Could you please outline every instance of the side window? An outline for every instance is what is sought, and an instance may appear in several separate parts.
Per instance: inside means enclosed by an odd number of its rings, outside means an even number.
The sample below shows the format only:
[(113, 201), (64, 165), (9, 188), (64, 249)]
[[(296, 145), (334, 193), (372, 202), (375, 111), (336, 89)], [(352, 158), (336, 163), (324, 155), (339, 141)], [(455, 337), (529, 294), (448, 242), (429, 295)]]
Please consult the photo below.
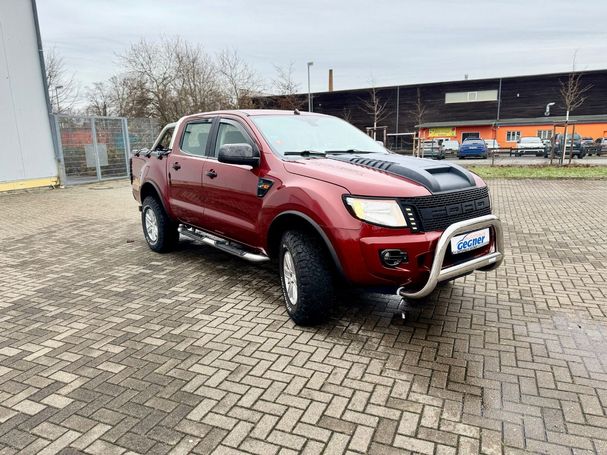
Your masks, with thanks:
[(204, 121), (202, 122), (190, 123), (186, 125), (181, 143), (181, 150), (189, 154), (204, 157), (212, 125), (212, 121)]
[(170, 143), (174, 130), (174, 128), (170, 128), (168, 129), (167, 129), (158, 143), (155, 149), (155, 151), (169, 150)]
[(226, 123), (221, 123), (218, 130), (217, 139), (213, 156), (218, 156), (219, 149), (224, 145), (229, 144), (246, 143), (250, 144), (251, 142), (247, 136), (242, 129), (232, 124)]

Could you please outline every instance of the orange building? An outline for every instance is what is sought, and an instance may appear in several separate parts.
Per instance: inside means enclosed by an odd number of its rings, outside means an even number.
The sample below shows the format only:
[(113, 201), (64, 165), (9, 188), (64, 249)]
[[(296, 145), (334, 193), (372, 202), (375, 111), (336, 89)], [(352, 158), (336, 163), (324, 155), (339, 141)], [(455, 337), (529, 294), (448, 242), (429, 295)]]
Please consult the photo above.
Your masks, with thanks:
[[(492, 120), (472, 120), (448, 122), (429, 122), (419, 125), (421, 138), (425, 139), (434, 138), (448, 138), (461, 142), (468, 137), (477, 137), (483, 139), (496, 139), (500, 147), (507, 148), (516, 147), (517, 139), (530, 136), (537, 136), (543, 139), (548, 139), (555, 133), (562, 133), (565, 118), (560, 116), (547, 117)], [(593, 139), (607, 137), (607, 115), (582, 115), (580, 116), (570, 116), (568, 130), (569, 134), (575, 127), (575, 133), (583, 137), (592, 137)]]

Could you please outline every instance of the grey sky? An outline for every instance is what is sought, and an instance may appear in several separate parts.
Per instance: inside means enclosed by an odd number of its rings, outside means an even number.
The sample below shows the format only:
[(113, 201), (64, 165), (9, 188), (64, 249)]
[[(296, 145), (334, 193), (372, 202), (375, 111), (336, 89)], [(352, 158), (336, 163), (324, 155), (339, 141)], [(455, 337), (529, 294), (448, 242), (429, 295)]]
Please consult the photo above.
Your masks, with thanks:
[(300, 1), (278, 0), (163, 0), (37, 0), (43, 44), (55, 48), (84, 86), (106, 78), (121, 70), (114, 56), (142, 37), (153, 40), (160, 34), (179, 35), (188, 40), (202, 44), (207, 52), (214, 53), (226, 47), (235, 49), (267, 80), (274, 76), (273, 64), (286, 65), (292, 61), (296, 66), (296, 79), (302, 91), (306, 90), (306, 62), (312, 60), (312, 91), (326, 90), (328, 68), (335, 69), (335, 90), (368, 86), (372, 78), (377, 86), (460, 79), (467, 73), (472, 78), (567, 71), (571, 68), (573, 52), (577, 49), (577, 70), (607, 68), (607, 28), (603, 25), (607, 12), (607, 0), (512, 0), (502, 1), (480, 0), (424, 0), (410, 1), (310, 0)]

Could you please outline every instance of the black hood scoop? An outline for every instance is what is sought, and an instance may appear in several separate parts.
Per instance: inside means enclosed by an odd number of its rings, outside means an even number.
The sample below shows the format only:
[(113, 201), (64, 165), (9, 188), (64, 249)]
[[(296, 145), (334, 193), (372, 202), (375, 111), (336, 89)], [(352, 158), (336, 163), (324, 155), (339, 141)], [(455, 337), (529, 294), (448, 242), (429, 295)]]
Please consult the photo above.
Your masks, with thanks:
[(328, 158), (357, 165), (368, 167), (407, 178), (420, 184), (427, 188), (430, 192), (435, 193), (472, 188), (477, 186), (472, 174), (462, 167), (455, 164), (438, 162), (395, 154), (353, 154), (345, 155), (332, 155)]

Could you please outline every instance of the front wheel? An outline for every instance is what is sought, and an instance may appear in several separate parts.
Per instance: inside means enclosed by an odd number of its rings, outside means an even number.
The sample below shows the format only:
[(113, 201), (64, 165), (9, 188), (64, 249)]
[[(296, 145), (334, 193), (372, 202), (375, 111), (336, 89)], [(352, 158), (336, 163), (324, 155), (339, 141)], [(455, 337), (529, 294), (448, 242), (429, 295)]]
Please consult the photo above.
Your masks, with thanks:
[(283, 294), (288, 314), (297, 325), (311, 325), (321, 321), (326, 317), (334, 298), (334, 287), (331, 263), (326, 250), (318, 238), (302, 231), (287, 231), (282, 238), (279, 254), (279, 269)]
[(146, 241), (148, 245), (153, 251), (161, 253), (167, 252), (174, 248), (178, 240), (179, 236), (176, 223), (171, 220), (160, 203), (153, 196), (147, 196), (143, 202), (142, 207), (142, 225)]

